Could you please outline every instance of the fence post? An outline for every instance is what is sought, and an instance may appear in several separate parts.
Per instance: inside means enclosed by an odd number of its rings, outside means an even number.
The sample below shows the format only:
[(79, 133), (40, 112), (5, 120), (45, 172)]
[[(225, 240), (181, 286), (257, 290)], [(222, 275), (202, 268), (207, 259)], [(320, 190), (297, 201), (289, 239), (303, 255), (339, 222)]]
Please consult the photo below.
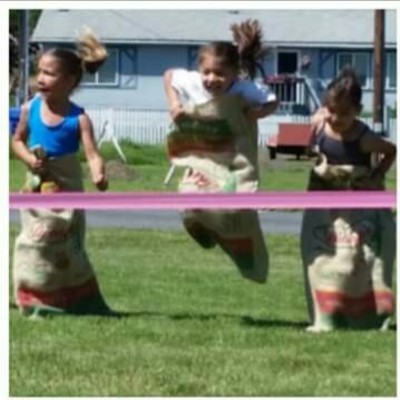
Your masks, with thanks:
[(116, 137), (115, 132), (115, 122), (114, 109), (109, 107), (108, 112), (108, 118), (104, 122), (101, 131), (98, 143), (98, 147), (100, 148), (103, 142), (107, 140), (111, 140), (121, 159), (126, 163), (127, 161), (126, 157), (123, 152)]
[(120, 146), (117, 138), (115, 134), (115, 111), (113, 107), (109, 110), (111, 111), (110, 116), (110, 123), (109, 125), (110, 129), (111, 139), (121, 159), (126, 163), (127, 161), (126, 157), (123, 152)]

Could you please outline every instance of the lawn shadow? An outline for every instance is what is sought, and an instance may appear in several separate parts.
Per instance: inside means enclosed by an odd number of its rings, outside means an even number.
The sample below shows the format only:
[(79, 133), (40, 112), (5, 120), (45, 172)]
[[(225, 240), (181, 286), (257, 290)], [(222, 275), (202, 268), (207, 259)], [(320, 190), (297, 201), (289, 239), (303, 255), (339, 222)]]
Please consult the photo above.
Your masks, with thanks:
[(397, 331), (397, 324), (398, 323), (394, 322), (390, 324), (388, 328), (389, 331)]
[[(234, 320), (238, 320), (240, 324), (250, 327), (263, 328), (274, 328), (279, 327), (288, 328), (305, 329), (310, 323), (306, 321), (295, 321), (280, 319), (261, 319), (246, 315), (231, 314), (223, 313), (200, 314), (190, 313), (166, 313), (154, 311), (117, 311), (108, 309), (98, 312), (76, 313), (71, 312), (67, 313), (53, 314), (50, 316), (64, 315), (80, 317), (99, 317), (120, 319), (125, 318), (144, 318), (148, 317), (153, 318), (166, 318), (177, 321), (191, 320), (204, 321), (209, 321), (221, 318), (226, 318)], [(386, 329), (390, 331), (397, 331), (397, 322), (392, 322)], [(15, 304), (10, 302), (9, 306), (11, 309), (18, 310), (18, 308)]]
[(281, 327), (300, 328), (302, 329), (309, 325), (306, 321), (295, 321), (275, 319), (267, 320), (269, 319), (257, 319), (252, 316), (222, 313), (201, 314), (189, 313), (165, 313), (149, 311), (137, 311), (135, 312), (131, 312), (121, 313), (123, 317), (134, 317), (138, 318), (145, 317), (162, 317), (177, 321), (187, 320), (210, 321), (222, 318), (226, 318), (234, 320), (238, 320), (240, 324), (247, 326), (266, 328), (273, 327)]
[(298, 328), (302, 329), (306, 328), (310, 323), (306, 321), (295, 321), (276, 319), (259, 319), (247, 316), (242, 316), (242, 324), (255, 327), (266, 328), (264, 327), (270, 328), (275, 327)]
[(9, 301), (9, 308), (12, 310), (18, 311), (24, 316), (28, 318), (43, 317), (43, 318), (52, 317), (64, 316), (85, 317), (93, 317), (116, 318), (122, 318), (126, 317), (135, 316), (134, 313), (122, 311), (116, 311), (111, 309), (106, 305), (103, 307), (84, 310), (75, 309), (71, 309), (67, 311), (61, 311), (52, 309), (34, 310), (33, 308), (25, 311), (21, 311), (15, 303)]
[[(153, 318), (165, 318), (177, 321), (188, 321), (193, 320), (206, 322), (223, 318), (234, 320), (236, 320), (242, 325), (247, 327), (266, 328), (275, 328), (279, 327), (286, 328), (291, 328), (303, 330), (311, 324), (306, 320), (291, 320), (272, 318), (273, 319), (261, 318), (257, 318), (247, 315), (243, 315), (223, 313), (212, 313), (208, 314), (194, 313), (172, 313), (152, 311), (144, 311), (118, 312), (113, 312), (114, 314), (109, 315), (110, 317), (121, 318), (144, 318), (148, 317)], [(397, 326), (395, 322), (392, 322), (386, 329), (390, 331), (397, 331)]]

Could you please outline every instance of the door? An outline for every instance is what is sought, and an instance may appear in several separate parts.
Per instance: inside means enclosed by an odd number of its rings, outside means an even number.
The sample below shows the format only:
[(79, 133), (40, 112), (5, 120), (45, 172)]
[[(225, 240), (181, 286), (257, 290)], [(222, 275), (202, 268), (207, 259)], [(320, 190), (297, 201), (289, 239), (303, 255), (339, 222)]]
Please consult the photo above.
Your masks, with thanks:
[[(298, 69), (298, 52), (292, 51), (282, 51), (278, 52), (277, 65), (277, 71), (278, 75), (292, 75), (296, 73)], [(280, 101), (287, 103), (292, 103), (292, 104), (297, 102), (297, 90), (295, 82), (288, 82), (284, 83), (280, 91)]]
[(296, 52), (292, 52), (286, 51), (284, 52), (278, 52), (278, 58), (277, 73), (280, 74), (293, 74), (297, 72), (298, 66), (298, 53)]

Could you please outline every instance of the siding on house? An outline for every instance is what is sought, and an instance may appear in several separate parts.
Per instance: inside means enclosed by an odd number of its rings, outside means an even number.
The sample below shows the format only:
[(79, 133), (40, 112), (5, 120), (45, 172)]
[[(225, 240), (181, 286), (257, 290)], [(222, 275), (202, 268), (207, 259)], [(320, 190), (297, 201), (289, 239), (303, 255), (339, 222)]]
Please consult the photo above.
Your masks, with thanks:
[[(231, 40), (229, 26), (234, 22), (239, 22), (249, 18), (257, 18), (263, 26), (265, 38), (271, 50), (264, 64), (267, 74), (276, 74), (278, 52), (291, 50), (299, 52), (299, 57), (308, 56), (312, 62), (307, 70), (299, 68), (297, 72), (309, 78), (316, 93), (321, 96), (327, 83), (337, 74), (338, 52), (367, 52), (368, 73), (367, 84), (363, 91), (364, 110), (371, 110), (373, 97), (372, 72), (373, 32), (373, 10), (286, 10), (178, 10), (75, 10), (44, 10), (31, 39), (46, 46), (63, 44), (71, 46), (75, 39), (76, 32), (86, 26), (92, 27), (111, 51), (117, 50), (116, 82), (111, 84), (84, 84), (74, 93), (74, 100), (87, 106), (130, 107), (141, 110), (157, 110), (166, 108), (162, 77), (165, 70), (172, 67), (190, 67), (190, 54), (194, 48), (210, 40)], [(385, 13), (385, 49), (395, 52), (396, 47), (396, 12), (388, 9)], [(385, 90), (385, 103), (391, 107), (395, 106), (396, 92), (393, 88)]]
[[(166, 105), (163, 86), (163, 74), (166, 69), (176, 67), (188, 68), (189, 59), (188, 54), (190, 48), (186, 46), (178, 46), (140, 45), (135, 47), (136, 56), (134, 61), (128, 59), (124, 59), (123, 52), (120, 53), (120, 68), (118, 82), (116, 87), (100, 86), (96, 87), (83, 85), (74, 95), (76, 101), (95, 106), (106, 105), (125, 106), (129, 104), (138, 109), (164, 109)], [(311, 63), (310, 68), (300, 73), (312, 81), (314, 90), (321, 98), (327, 84), (336, 74), (336, 64), (337, 60), (334, 55), (320, 67), (317, 63)], [(371, 110), (373, 105), (373, 83), (370, 75), (367, 87), (363, 89), (363, 102), (365, 110)], [(386, 89), (385, 100), (387, 106), (394, 107), (396, 100), (396, 89)], [(275, 61), (271, 54), (265, 63), (266, 74), (276, 74)], [(320, 57), (321, 50), (296, 48), (297, 50), (313, 59)], [(369, 51), (367, 56), (372, 64), (373, 53)], [(372, 65), (369, 72), (372, 73)], [(131, 84), (123, 83), (127, 81)]]
[(137, 71), (133, 80), (136, 83), (129, 86), (123, 85), (122, 81), (128, 79), (129, 75), (121, 75), (119, 79), (119, 83), (117, 87), (87, 87), (83, 84), (77, 91), (74, 96), (75, 100), (91, 106), (130, 106), (137, 109), (165, 109), (167, 106), (164, 94), (163, 78), (163, 74), (165, 70), (173, 66), (188, 67), (187, 48), (184, 46), (177, 46), (139, 45), (134, 47), (136, 48), (136, 58), (135, 65), (129, 65), (128, 59), (124, 65), (125, 71), (132, 70)]

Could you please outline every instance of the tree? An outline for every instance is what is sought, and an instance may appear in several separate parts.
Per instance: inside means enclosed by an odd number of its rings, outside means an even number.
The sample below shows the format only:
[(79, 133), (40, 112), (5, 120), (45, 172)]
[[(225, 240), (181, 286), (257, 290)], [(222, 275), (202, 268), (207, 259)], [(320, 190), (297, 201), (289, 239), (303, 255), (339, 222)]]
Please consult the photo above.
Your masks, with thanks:
[[(9, 13), (9, 93), (16, 93), (20, 84), (21, 68), (22, 47), (21, 46), (21, 18), (23, 10), (10, 10)], [(43, 10), (29, 10), (28, 34), (30, 37)], [(38, 50), (37, 44), (30, 43), (29, 46), (29, 58), (34, 57)]]
[[(16, 37), (19, 37), (20, 31), (20, 22), (21, 14), (22, 10), (9, 10), (9, 33)], [(42, 12), (42, 10), (29, 10), (29, 33), (31, 34), (33, 31)]]

